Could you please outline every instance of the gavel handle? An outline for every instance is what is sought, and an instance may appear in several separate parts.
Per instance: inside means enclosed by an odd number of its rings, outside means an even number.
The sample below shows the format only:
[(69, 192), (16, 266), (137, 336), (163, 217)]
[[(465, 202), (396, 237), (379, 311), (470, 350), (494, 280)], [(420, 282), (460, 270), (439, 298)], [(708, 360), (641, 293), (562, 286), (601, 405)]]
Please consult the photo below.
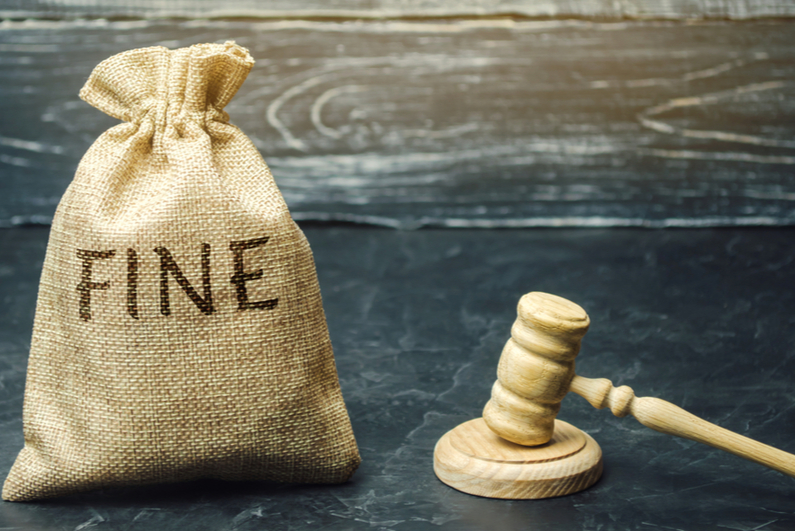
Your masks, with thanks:
[(664, 400), (650, 397), (636, 397), (633, 390), (627, 386), (615, 388), (609, 379), (589, 379), (575, 375), (572, 381), (570, 390), (581, 396), (597, 409), (608, 407), (615, 416), (623, 417), (630, 413), (642, 424), (657, 431), (706, 444), (768, 467), (795, 478), (795, 455), (783, 451), (761, 443), (710, 423)]

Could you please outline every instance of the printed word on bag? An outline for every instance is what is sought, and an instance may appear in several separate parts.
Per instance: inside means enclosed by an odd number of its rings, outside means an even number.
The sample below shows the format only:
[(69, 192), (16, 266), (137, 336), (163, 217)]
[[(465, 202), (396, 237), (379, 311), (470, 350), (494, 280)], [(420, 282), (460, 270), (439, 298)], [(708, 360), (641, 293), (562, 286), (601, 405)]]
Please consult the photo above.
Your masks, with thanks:
[(183, 481), (198, 478), (316, 483), (347, 482), (361, 461), (340, 388), (311, 249), (292, 217), (265, 162), (247, 136), (231, 123), (225, 109), (255, 63), (245, 48), (230, 44), (201, 44), (173, 51), (160, 47), (133, 50), (113, 56), (97, 66), (79, 94), (85, 101), (123, 122), (102, 134), (83, 157), (54, 217), (41, 277), (28, 366), (23, 411), (24, 444), (5, 482), (2, 497), (10, 501), (30, 501), (107, 487)]
[[(200, 252), (202, 295), (198, 293), (191, 282), (185, 275), (169, 249), (163, 246), (155, 248), (153, 252), (159, 255), (160, 281), (160, 314), (167, 316), (171, 315), (169, 284), (169, 277), (172, 276), (185, 293), (203, 314), (213, 314), (216, 310), (213, 301), (211, 275), (211, 247), (209, 243), (202, 243)], [(269, 238), (263, 237), (246, 240), (230, 242), (229, 247), (233, 257), (234, 271), (229, 280), (236, 291), (237, 299), (237, 310), (242, 311), (256, 309), (272, 309), (279, 303), (277, 298), (250, 302), (246, 283), (261, 278), (264, 274), (262, 268), (246, 273), (244, 263), (244, 251), (265, 245)], [(76, 289), (80, 295), (79, 313), (81, 318), (86, 321), (91, 320), (91, 294), (93, 290), (110, 290), (112, 284), (108, 281), (102, 282), (93, 280), (93, 265), (96, 260), (107, 260), (116, 257), (116, 249), (105, 251), (78, 249), (76, 254), (82, 261), (82, 278)], [(127, 311), (131, 318), (139, 319), (138, 291), (139, 279), (139, 252), (135, 249), (129, 247), (126, 251), (126, 266), (127, 276), (126, 289)]]

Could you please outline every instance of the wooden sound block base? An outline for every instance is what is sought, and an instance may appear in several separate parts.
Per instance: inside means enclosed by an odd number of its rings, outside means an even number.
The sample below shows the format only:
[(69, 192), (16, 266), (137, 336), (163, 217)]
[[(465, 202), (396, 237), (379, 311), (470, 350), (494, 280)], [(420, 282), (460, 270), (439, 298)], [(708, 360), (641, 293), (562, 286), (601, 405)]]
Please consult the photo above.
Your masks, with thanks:
[(465, 493), (491, 498), (514, 499), (537, 499), (567, 495), (586, 489), (595, 483), (602, 474), (602, 452), (595, 440), (577, 428), (563, 421), (556, 420), (553, 437), (548, 443), (534, 447), (526, 447), (504, 440), (491, 431), (481, 417), (462, 424), (445, 434), (437, 443), (434, 454), (434, 471), (442, 482)]

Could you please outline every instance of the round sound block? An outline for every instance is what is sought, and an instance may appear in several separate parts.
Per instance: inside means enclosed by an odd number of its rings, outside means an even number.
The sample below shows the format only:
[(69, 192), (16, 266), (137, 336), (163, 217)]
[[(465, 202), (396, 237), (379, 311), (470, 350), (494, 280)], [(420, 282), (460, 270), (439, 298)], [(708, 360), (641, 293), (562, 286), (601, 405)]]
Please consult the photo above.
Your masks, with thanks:
[(552, 439), (546, 444), (533, 447), (526, 447), (504, 440), (491, 431), (483, 419), (479, 418), (462, 424), (445, 434), (437, 443), (434, 453), (434, 470), (438, 478), (447, 485), (469, 494), (491, 498), (514, 499), (536, 499), (561, 496), (584, 490), (594, 484), (602, 474), (602, 452), (595, 440), (577, 428), (563, 421), (556, 420)]

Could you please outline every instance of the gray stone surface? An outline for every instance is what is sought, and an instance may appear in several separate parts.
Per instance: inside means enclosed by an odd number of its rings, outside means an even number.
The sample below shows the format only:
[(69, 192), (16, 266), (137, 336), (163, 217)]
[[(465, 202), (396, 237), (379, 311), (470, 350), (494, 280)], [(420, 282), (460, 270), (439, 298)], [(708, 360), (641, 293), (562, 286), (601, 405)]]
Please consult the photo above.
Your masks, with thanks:
[(271, 166), (293, 214), (300, 219), (332, 219), (410, 228), (423, 225), (495, 227), (550, 226), (657, 226), (772, 225), (795, 223), (795, 99), (795, 23), (788, 21), (690, 24), (669, 22), (592, 23), (579, 20), (537, 21), (477, 18), (464, 20), (336, 21), (33, 21), (0, 23), (0, 226), (48, 222), (83, 153), (98, 135), (117, 122), (79, 100), (76, 94), (96, 64), (114, 53), (155, 44), (173, 47), (232, 39), (249, 48), (258, 64), (228, 109), (233, 121), (250, 136)]
[[(314, 251), (341, 383), (364, 462), (348, 485), (314, 487), (211, 482), (107, 490), (39, 503), (0, 503), (0, 529), (65, 530), (288, 530), (486, 530), (613, 531), (669, 529), (687, 530), (786, 531), (795, 528), (795, 480), (711, 448), (651, 431), (630, 418), (618, 419), (575, 396), (566, 397), (559, 417), (589, 432), (603, 447), (606, 474), (592, 489), (568, 497), (537, 501), (497, 501), (470, 496), (445, 487), (432, 474), (432, 451), (437, 438), (460, 422), (479, 416), (495, 376), (497, 360), (514, 319), (517, 299), (529, 290), (557, 293), (583, 305), (593, 320), (576, 365), (583, 376), (606, 377), (634, 388), (639, 396), (659, 396), (727, 428), (795, 453), (795, 349), (795, 252), (792, 229), (656, 230), (426, 230), (407, 232), (340, 226), (305, 226), (305, 231)], [(0, 476), (4, 477), (22, 443), (21, 414), (24, 374), (38, 279), (46, 244), (47, 228), (15, 228), (0, 231), (0, 402)]]

